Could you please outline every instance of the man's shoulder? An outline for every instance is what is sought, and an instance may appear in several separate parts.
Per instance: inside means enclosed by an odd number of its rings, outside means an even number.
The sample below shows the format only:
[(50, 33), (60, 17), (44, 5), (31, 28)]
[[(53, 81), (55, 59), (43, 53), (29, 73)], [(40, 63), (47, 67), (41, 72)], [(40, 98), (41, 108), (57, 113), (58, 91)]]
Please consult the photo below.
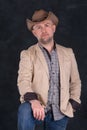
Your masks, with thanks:
[(35, 44), (31, 46), (26, 49), (26, 51), (32, 51), (36, 50), (37, 46), (37, 44)]
[(21, 55), (25, 56), (23, 55), (27, 56), (30, 56), (35, 55), (36, 50), (37, 46), (37, 44), (36, 44), (34, 45), (33, 45), (29, 47), (28, 48), (21, 51)]
[(24, 51), (22, 52), (30, 53), (34, 53), (37, 47), (37, 44), (33, 44), (35, 45), (32, 45), (26, 49), (21, 51)]
[(58, 49), (62, 51), (68, 52), (72, 52), (72, 48), (68, 47), (66, 47), (62, 45), (56, 43), (57, 50)]
[(71, 58), (71, 55), (75, 54), (74, 53), (72, 48), (63, 46), (58, 44), (56, 46), (58, 53), (64, 56), (65, 57)]

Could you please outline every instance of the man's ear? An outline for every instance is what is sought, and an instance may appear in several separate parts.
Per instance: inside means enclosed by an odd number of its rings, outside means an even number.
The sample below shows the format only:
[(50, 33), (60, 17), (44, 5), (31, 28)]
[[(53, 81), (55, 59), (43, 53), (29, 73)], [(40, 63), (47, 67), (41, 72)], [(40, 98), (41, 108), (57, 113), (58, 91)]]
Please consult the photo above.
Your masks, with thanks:
[(55, 34), (56, 29), (56, 25), (53, 25), (53, 31)]

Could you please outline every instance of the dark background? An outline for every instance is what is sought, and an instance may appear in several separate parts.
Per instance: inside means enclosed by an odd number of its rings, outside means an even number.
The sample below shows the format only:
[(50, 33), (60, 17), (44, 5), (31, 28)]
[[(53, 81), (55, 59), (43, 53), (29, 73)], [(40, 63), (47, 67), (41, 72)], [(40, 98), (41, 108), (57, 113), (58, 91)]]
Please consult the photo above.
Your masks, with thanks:
[(41, 9), (41, 8), (52, 11), (59, 17), (60, 22), (56, 32), (55, 37), (56, 42), (67, 47), (72, 47), (76, 57), (80, 74), (80, 75), (82, 82), (82, 88), (81, 97), (82, 105), (80, 110), (75, 113), (75, 117), (71, 119), (70, 120), (68, 125), (67, 130), (87, 130), (87, 0), (0, 0), (0, 130), (17, 130), (17, 113), (18, 107), (20, 103), (19, 99), (19, 95), (16, 82), (17, 82), (17, 75), (19, 60), (20, 51), (27, 48), (31, 45), (37, 42), (36, 41), (36, 40), (32, 34), (27, 30), (26, 23), (26, 18), (31, 18), (31, 17), (33, 13), (36, 9)]

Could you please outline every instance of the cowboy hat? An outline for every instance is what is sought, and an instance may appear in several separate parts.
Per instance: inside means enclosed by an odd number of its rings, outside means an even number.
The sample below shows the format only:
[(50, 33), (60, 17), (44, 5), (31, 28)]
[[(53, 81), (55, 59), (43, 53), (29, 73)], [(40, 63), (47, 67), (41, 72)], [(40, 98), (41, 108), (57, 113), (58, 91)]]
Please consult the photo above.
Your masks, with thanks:
[(27, 21), (26, 19), (28, 30), (29, 28), (30, 32), (35, 24), (45, 20), (51, 20), (57, 27), (57, 25), (59, 21), (57, 17), (56, 17), (54, 13), (50, 12), (52, 11), (47, 12), (44, 10), (43, 9), (35, 11), (32, 17), (32, 20), (27, 19)]

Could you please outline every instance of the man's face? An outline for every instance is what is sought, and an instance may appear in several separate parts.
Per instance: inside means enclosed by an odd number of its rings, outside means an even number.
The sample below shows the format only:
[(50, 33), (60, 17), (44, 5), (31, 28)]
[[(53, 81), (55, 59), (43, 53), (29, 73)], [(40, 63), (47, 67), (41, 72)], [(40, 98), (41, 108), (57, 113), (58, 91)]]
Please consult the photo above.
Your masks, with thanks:
[(33, 28), (32, 32), (34, 35), (38, 40), (40, 42), (44, 44), (45, 44), (51, 41), (52, 39), (53, 41), (53, 38), (56, 26), (55, 26), (51, 20), (45, 20), (41, 22), (34, 25)]

